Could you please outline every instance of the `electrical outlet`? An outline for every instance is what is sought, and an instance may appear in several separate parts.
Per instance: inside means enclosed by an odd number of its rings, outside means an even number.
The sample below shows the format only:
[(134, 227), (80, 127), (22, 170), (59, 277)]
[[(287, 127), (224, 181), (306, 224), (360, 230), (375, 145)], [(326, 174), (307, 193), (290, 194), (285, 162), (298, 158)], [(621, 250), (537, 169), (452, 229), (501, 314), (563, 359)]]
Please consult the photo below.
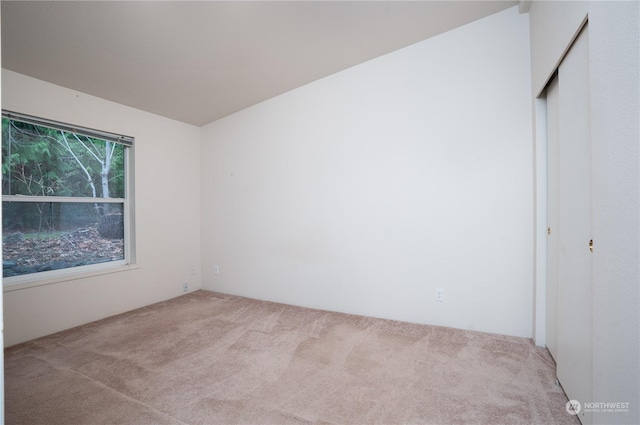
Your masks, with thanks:
[(213, 274), (215, 275), (219, 275), (220, 272), (219, 267), (218, 265), (214, 265), (213, 268)]
[(190, 268), (190, 273), (191, 275), (195, 275), (196, 273), (196, 267), (195, 265), (191, 265)]
[(443, 288), (436, 288), (436, 301), (441, 302), (445, 301), (444, 300)]
[(183, 292), (185, 293), (189, 291), (188, 284), (189, 283), (183, 283)]

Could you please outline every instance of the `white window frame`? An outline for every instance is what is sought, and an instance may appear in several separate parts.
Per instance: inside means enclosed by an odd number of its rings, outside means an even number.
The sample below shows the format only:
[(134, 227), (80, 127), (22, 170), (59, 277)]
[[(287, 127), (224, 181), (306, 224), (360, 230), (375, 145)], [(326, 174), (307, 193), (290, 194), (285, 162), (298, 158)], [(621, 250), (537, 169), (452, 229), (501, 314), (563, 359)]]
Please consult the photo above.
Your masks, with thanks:
[(4, 292), (78, 279), (104, 274), (124, 271), (136, 268), (135, 251), (134, 166), (134, 137), (126, 136), (67, 124), (19, 113), (2, 110), (2, 117), (41, 126), (114, 142), (124, 145), (124, 198), (41, 196), (17, 195), (2, 195), (2, 202), (55, 203), (100, 203), (121, 204), (123, 208), (124, 242), (124, 259), (115, 261), (34, 273), (2, 278)]

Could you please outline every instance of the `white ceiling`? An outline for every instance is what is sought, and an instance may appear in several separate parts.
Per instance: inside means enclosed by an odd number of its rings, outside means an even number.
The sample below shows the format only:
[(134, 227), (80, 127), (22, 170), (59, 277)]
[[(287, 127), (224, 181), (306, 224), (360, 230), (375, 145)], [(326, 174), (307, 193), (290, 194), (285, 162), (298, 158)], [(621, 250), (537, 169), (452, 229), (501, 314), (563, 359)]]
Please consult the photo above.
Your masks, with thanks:
[(195, 125), (203, 125), (264, 100), (339, 71), (516, 5), (518, 1), (393, 1), (217, 2), (118, 1), (114, 2), (2, 1), (2, 66), (7, 69), (79, 91)]

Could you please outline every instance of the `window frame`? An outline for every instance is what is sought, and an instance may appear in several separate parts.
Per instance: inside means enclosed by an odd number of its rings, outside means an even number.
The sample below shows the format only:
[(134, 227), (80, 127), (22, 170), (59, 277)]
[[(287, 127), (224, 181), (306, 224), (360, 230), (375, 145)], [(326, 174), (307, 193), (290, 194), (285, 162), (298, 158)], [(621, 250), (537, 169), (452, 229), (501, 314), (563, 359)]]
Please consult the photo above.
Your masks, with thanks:
[(2, 109), (2, 118), (23, 122), (35, 125), (78, 134), (124, 145), (124, 197), (120, 198), (17, 195), (8, 195), (2, 194), (2, 202), (53, 203), (98, 203), (121, 204), (123, 209), (124, 245), (124, 259), (114, 261), (40, 272), (2, 278), (4, 292), (78, 279), (105, 274), (136, 269), (135, 227), (134, 164), (135, 148), (134, 137), (73, 125), (10, 111)]

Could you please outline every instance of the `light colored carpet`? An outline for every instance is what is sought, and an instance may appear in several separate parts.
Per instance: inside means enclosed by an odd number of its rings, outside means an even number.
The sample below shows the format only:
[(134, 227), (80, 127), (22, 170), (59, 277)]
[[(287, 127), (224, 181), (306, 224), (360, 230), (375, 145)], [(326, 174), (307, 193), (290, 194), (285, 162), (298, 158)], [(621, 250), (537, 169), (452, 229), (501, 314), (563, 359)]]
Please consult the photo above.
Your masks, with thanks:
[(201, 291), (5, 349), (6, 424), (378, 424), (579, 424), (576, 418), (565, 413), (566, 396), (555, 382), (553, 361), (546, 350), (526, 339), (327, 312)]

